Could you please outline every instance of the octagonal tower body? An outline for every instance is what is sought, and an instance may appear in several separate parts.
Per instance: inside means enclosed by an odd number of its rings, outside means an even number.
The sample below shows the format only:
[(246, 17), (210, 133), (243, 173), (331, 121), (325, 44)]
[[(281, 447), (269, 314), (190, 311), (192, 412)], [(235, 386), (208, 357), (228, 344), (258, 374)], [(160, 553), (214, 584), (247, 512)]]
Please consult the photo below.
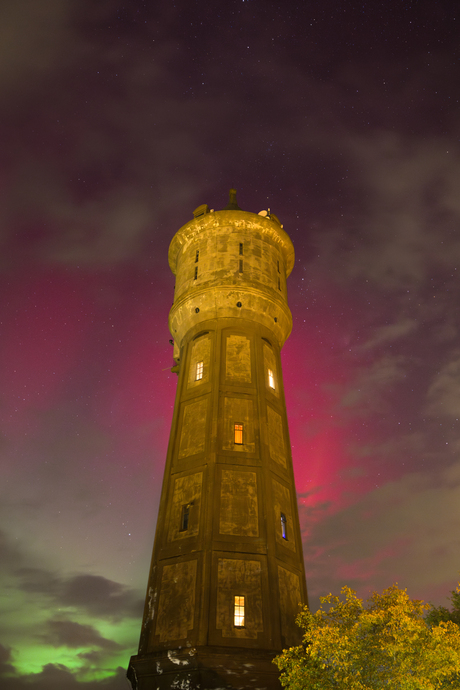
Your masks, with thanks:
[(275, 215), (240, 211), (232, 189), (229, 208), (214, 212), (204, 205), (195, 210), (193, 219), (179, 230), (169, 246), (169, 264), (176, 277), (175, 296), (168, 323), (174, 340), (175, 369), (179, 376), (138, 656), (132, 657), (128, 674), (134, 689), (147, 690), (170, 688), (280, 688), (276, 667), (270, 662), (282, 649), (301, 641), (295, 618), (301, 604), (308, 602), (279, 351), (292, 329), (292, 318), (287, 302), (286, 280), (294, 265), (293, 245)]

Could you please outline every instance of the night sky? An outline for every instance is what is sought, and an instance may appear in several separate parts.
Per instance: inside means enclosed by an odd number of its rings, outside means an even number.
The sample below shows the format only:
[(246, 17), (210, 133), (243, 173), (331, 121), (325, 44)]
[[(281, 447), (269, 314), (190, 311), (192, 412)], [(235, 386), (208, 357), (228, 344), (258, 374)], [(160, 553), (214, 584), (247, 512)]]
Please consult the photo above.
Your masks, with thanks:
[(168, 267), (167, 249), (174, 234), (203, 202), (218, 211), (228, 204), (228, 188), (237, 187), (240, 208), (257, 213), (270, 207), (293, 240), (297, 259), (287, 287), (295, 326), (283, 350), (284, 379), (311, 607), (316, 610), (320, 596), (348, 584), (362, 596), (397, 582), (412, 596), (445, 605), (460, 571), (460, 117), (460, 7), (448, 1), (232, 0), (221, 1), (5, 0), (0, 4), (0, 601), (0, 684), (4, 690), (128, 690), (124, 674), (131, 654), (136, 652), (176, 386), (167, 322), (175, 280)]

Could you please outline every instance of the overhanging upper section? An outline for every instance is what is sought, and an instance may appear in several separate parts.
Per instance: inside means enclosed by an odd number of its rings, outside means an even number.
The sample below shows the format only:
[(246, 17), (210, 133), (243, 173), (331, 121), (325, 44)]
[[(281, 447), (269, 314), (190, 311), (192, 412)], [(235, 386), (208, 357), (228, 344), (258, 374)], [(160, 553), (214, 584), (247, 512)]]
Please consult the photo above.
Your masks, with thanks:
[(180, 347), (187, 332), (198, 324), (210, 319), (229, 318), (251, 320), (270, 329), (281, 347), (290, 333), (292, 326), (292, 317), (288, 307), (286, 280), (294, 265), (294, 249), (291, 241), (276, 218), (233, 209), (212, 212), (204, 205), (197, 208), (193, 219), (179, 230), (172, 240), (169, 251), (169, 264), (176, 277), (174, 300), (169, 319), (170, 330), (174, 338), (176, 350)]
[(290, 275), (294, 265), (295, 257), (293, 245), (288, 235), (279, 223), (267, 216), (267, 217), (244, 211), (225, 210), (206, 213), (188, 222), (177, 232), (172, 241), (169, 250), (168, 259), (171, 270), (176, 276), (178, 258), (187, 248), (191, 244), (198, 240), (201, 233), (205, 233), (214, 227), (218, 233), (222, 228), (234, 228), (236, 232), (248, 234), (248, 240), (252, 232), (266, 237), (267, 241), (278, 247), (283, 259), (286, 278)]

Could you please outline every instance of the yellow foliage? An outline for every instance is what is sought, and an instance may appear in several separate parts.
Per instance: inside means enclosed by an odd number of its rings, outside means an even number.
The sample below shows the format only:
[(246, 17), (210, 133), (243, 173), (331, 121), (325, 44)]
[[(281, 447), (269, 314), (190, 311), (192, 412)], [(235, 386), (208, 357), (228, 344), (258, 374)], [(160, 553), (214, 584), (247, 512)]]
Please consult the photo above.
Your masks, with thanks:
[(432, 626), (424, 619), (431, 605), (418, 600), (411, 600), (405, 591), (394, 585), (381, 594), (375, 593), (365, 602), (359, 599), (354, 591), (346, 586), (342, 590), (342, 599), (331, 594), (321, 598), (321, 608), (313, 614), (306, 607), (298, 616), (297, 623), (304, 631), (303, 644), (285, 651), (274, 660), (281, 672), (281, 684), (291, 690), (417, 690), (460, 689), (460, 627), (449, 620)]

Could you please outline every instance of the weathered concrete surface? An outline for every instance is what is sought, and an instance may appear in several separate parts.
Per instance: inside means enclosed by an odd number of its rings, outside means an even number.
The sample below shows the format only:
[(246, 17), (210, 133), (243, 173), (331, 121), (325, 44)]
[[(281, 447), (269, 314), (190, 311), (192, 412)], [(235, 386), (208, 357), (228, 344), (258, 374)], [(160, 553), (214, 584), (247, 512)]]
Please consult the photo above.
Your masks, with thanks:
[(282, 690), (278, 678), (278, 672), (272, 661), (275, 654), (261, 650), (251, 650), (249, 654), (244, 648), (236, 650), (232, 648), (206, 646), (175, 649), (144, 656), (132, 657), (128, 677), (132, 684), (133, 690), (172, 690), (234, 690), (238, 688), (252, 690)]
[[(279, 690), (278, 671), (270, 660), (285, 647), (298, 643), (301, 635), (294, 622), (299, 603), (307, 601), (304, 568), (279, 350), (291, 331), (292, 319), (287, 303), (286, 279), (293, 267), (294, 253), (290, 240), (276, 220), (236, 210), (208, 213), (205, 205), (195, 213), (203, 213), (179, 230), (171, 243), (169, 261), (177, 280), (170, 322), (179, 376), (138, 656), (132, 657), (129, 674), (134, 689), (149, 690), (168, 688), (227, 688)], [(244, 625), (237, 624), (235, 617), (235, 596), (244, 601)], [(235, 425), (241, 430), (242, 438), (235, 435)]]

